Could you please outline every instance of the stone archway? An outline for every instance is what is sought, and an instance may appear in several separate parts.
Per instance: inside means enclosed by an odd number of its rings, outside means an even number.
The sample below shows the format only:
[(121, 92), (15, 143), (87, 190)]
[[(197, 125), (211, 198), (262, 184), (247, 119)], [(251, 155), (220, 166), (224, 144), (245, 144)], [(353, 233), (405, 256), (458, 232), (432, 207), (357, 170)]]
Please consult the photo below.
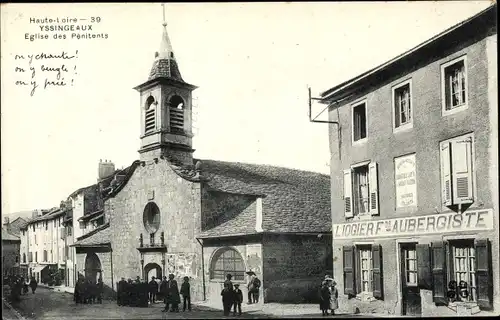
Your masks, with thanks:
[(149, 282), (154, 275), (155, 278), (159, 278), (162, 279), (163, 275), (162, 274), (162, 268), (156, 263), (148, 263), (144, 268), (144, 276), (146, 277), (146, 281), (148, 281)]
[(100, 259), (98, 257), (95, 253), (88, 253), (85, 260), (85, 278), (94, 282), (97, 282), (97, 278), (102, 277), (102, 272)]

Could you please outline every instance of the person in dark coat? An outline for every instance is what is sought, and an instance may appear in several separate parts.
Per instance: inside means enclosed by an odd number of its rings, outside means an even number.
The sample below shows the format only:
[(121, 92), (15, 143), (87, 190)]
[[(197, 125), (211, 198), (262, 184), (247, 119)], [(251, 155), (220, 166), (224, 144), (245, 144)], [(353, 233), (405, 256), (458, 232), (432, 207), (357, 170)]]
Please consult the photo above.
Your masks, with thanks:
[(229, 287), (225, 285), (221, 293), (223, 306), (224, 314), (225, 316), (229, 316), (233, 302), (233, 291), (229, 289)]
[(80, 277), (75, 284), (74, 293), (74, 301), (77, 305), (78, 304), (82, 302), (82, 297), (81, 293), (82, 289), (82, 281)]
[(100, 304), (102, 304), (103, 292), (103, 283), (102, 278), (99, 278), (96, 286), (97, 298), (97, 302)]
[(168, 281), (166, 275), (165, 277), (164, 275), (163, 280), (160, 285), (160, 291), (163, 298), (165, 304), (165, 308), (161, 311), (165, 312), (168, 311), (169, 307), (168, 294)]
[(125, 291), (126, 283), (125, 278), (122, 277), (117, 286), (117, 303), (120, 307), (121, 306), (125, 305)]
[(243, 294), (241, 290), (240, 288), (239, 290), (239, 284), (234, 284), (234, 308), (233, 313), (235, 316), (238, 308), (238, 314), (241, 315), (242, 313), (241, 305), (243, 301)]
[(186, 306), (190, 312), (192, 310), (191, 306), (190, 291), (190, 287), (189, 278), (190, 277), (186, 276), (182, 279), (184, 279), (183, 284), (182, 282), (180, 293), (183, 297), (183, 311), (186, 311)]
[(125, 305), (127, 306), (131, 306), (132, 302), (132, 289), (133, 283), (132, 279), (129, 278), (126, 284), (125, 289)]
[(155, 277), (153, 276), (151, 281), (149, 283), (149, 301), (152, 305), (155, 302), (156, 296), (158, 289), (158, 285), (156, 281), (155, 282)]
[(322, 311), (322, 315), (328, 315), (328, 311), (330, 308), (330, 291), (328, 285), (326, 281), (323, 281), (321, 286), (320, 287), (319, 291), (320, 305), (320, 310)]
[(179, 290), (177, 282), (174, 278), (175, 278), (173, 274), (170, 274), (169, 277), (168, 285), (167, 298), (169, 303), (172, 306), (170, 311), (173, 312), (179, 312), (180, 297)]
[(30, 286), (32, 291), (32, 294), (36, 294), (35, 293), (37, 286), (37, 282), (34, 277), (32, 277), (30, 282)]

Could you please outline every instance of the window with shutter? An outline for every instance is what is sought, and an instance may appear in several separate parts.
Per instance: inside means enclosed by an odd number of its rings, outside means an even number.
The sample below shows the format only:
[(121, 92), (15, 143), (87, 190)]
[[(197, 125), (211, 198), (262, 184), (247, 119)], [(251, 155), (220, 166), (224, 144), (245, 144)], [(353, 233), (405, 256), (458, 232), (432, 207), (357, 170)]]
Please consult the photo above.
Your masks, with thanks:
[(355, 251), (353, 246), (343, 246), (343, 272), (344, 294), (351, 296), (356, 296), (355, 283), (355, 278), (354, 267), (355, 261), (354, 251)]
[(149, 96), (146, 101), (145, 103), (144, 132), (147, 133), (154, 131), (156, 127), (155, 104), (155, 100), (153, 96)]
[(477, 295), (477, 299), (478, 305), (481, 309), (486, 310), (491, 310), (493, 306), (493, 289), (492, 268), (491, 245), (488, 239), (478, 239), (475, 244), (476, 264), (477, 262), (476, 275)]
[(175, 95), (170, 99), (169, 104), (170, 124), (170, 128), (171, 132), (175, 132), (182, 133), (184, 132), (184, 108), (185, 108), (183, 99), (179, 95)]
[(343, 179), (344, 201), (344, 213), (346, 218), (350, 218), (353, 217), (352, 198), (352, 180), (351, 169), (347, 169), (349, 170), (344, 170)]
[(445, 305), (448, 303), (446, 291), (447, 291), (446, 274), (446, 262), (445, 245), (442, 241), (440, 242), (434, 242), (431, 244), (432, 260), (432, 271), (433, 293), (433, 300), (436, 305)]
[(466, 137), (468, 138), (453, 141), (452, 148), (452, 154), (453, 196), (453, 204), (465, 204), (473, 202), (473, 196), (472, 161), (472, 137)]
[(452, 200), (451, 173), (451, 163), (450, 154), (451, 150), (449, 142), (442, 142), (441, 145), (441, 175), (442, 197), (442, 201), (443, 205), (448, 206), (452, 204)]
[(383, 263), (382, 254), (382, 247), (377, 244), (372, 245), (373, 273), (373, 297), (382, 300), (383, 298), (383, 272), (382, 267)]
[(431, 263), (429, 245), (427, 244), (416, 244), (417, 264), (418, 277), (417, 275), (418, 282), (418, 286), (422, 289), (431, 290), (432, 288), (432, 278)]
[(370, 205), (370, 214), (373, 215), (378, 215), (379, 213), (378, 189), (378, 178), (377, 163), (375, 162), (371, 162), (368, 167), (369, 167), (369, 191), (370, 197), (369, 201)]

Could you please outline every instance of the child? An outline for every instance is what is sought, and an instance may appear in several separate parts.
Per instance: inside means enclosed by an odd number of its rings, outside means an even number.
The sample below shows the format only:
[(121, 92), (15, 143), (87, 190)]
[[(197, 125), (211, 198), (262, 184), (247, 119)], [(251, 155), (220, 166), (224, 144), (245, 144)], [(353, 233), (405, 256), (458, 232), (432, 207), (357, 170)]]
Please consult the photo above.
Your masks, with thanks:
[(328, 315), (328, 311), (330, 308), (330, 291), (328, 286), (327, 281), (323, 281), (319, 291), (320, 303), (320, 307), (323, 316)]
[(336, 287), (336, 283), (332, 278), (331, 282), (330, 291), (330, 304), (331, 314), (333, 315), (335, 314), (335, 310), (338, 309), (338, 291)]
[(233, 314), (236, 315), (237, 309), (238, 307), (238, 314), (241, 315), (242, 313), (241, 306), (243, 299), (243, 294), (241, 290), (239, 288), (239, 284), (234, 284), (235, 289), (234, 290), (234, 307)]
[(226, 316), (229, 316), (232, 304), (233, 304), (233, 292), (234, 291), (230, 290), (228, 286), (224, 286), (224, 288), (221, 293), (224, 311), (224, 315)]
[(190, 287), (189, 278), (190, 277), (186, 276), (183, 278), (184, 280), (183, 284), (182, 282), (180, 293), (183, 297), (183, 311), (186, 311), (186, 303), (188, 306), (188, 310), (191, 311), (190, 291)]

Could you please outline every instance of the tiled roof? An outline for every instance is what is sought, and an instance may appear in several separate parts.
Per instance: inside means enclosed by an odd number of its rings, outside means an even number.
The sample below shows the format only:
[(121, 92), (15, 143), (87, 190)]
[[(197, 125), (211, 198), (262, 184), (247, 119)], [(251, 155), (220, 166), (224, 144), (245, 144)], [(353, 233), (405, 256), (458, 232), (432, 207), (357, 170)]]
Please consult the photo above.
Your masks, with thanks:
[(39, 216), (28, 221), (27, 225), (37, 222), (49, 220), (56, 218), (64, 214), (65, 214), (66, 210), (61, 208), (54, 208), (47, 213), (41, 216)]
[[(330, 177), (323, 174), (273, 166), (205, 160), (200, 160), (202, 175), (210, 180), (206, 183), (210, 188), (224, 192), (264, 196), (262, 201), (263, 221), (263, 230), (269, 232), (331, 232)], [(232, 222), (228, 222), (231, 226), (221, 225), (209, 231), (218, 231), (222, 234), (231, 233), (230, 229), (239, 230), (238, 223), (245, 223), (247, 227), (255, 232), (255, 218), (247, 219), (244, 212), (241, 216), (237, 216)], [(253, 217), (256, 211), (252, 211)]]
[(164, 77), (176, 80), (182, 82), (184, 82), (182, 78), (177, 64), (174, 59), (158, 59), (154, 61), (148, 80), (152, 80), (157, 78)]
[(2, 241), (20, 241), (20, 237), (14, 235), (10, 233), (4, 228), (2, 228)]
[(111, 228), (109, 228), (109, 222), (103, 225), (83, 236), (79, 237), (77, 242), (76, 242), (71, 246), (88, 246), (103, 245), (111, 243)]

